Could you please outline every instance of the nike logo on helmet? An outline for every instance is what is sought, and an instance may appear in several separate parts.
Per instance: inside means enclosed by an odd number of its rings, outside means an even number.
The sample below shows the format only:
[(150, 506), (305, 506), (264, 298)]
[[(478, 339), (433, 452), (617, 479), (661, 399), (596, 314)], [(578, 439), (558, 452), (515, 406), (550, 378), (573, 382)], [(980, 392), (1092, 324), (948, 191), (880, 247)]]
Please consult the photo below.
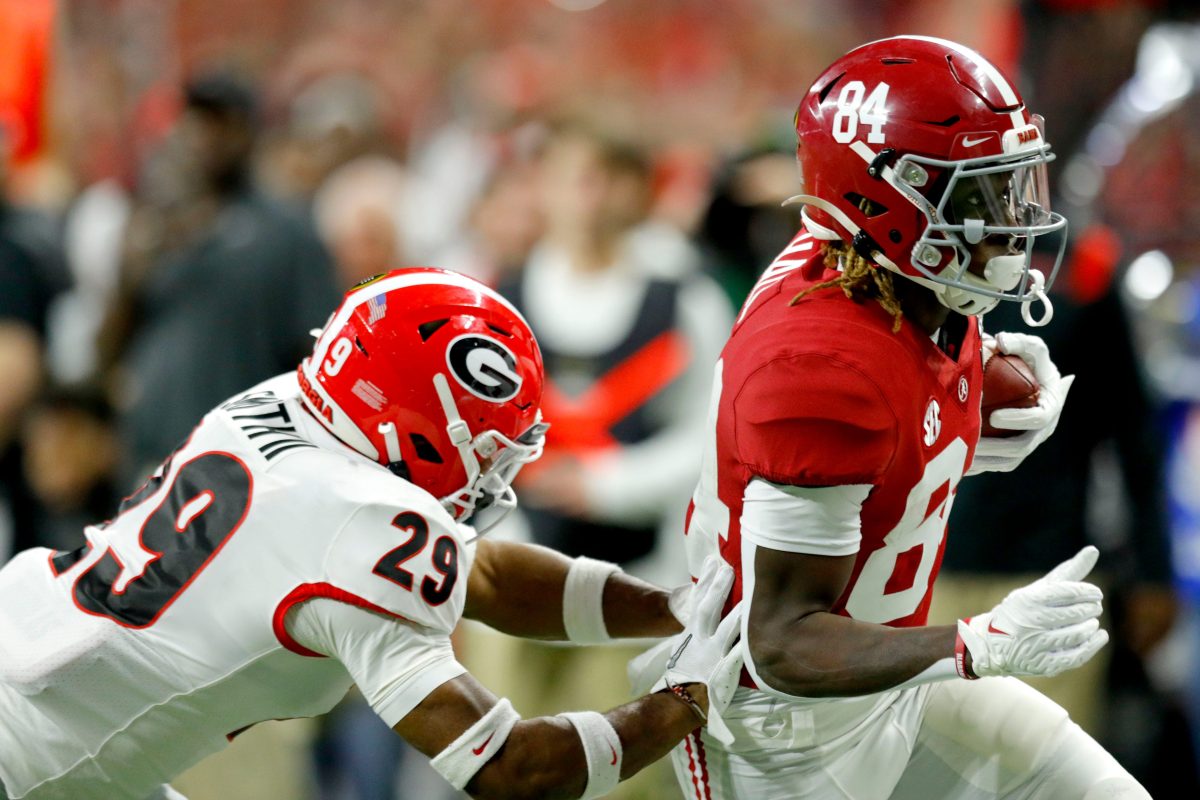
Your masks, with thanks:
[(471, 752), (477, 756), (481, 755), (484, 750), (493, 738), (495, 734), (494, 732), (477, 748), (473, 748)]
[(982, 143), (990, 140), (992, 136), (984, 136), (974, 139), (965, 136), (962, 141), (962, 145), (967, 148), (973, 147)]
[(612, 757), (611, 765), (616, 765), (618, 760), (616, 751), (610, 744), (610, 750), (611, 748), (613, 759)]
[(988, 633), (993, 633), (1007, 636), (1011, 634), (995, 627), (993, 623), (989, 622), (988, 629), (987, 628)]

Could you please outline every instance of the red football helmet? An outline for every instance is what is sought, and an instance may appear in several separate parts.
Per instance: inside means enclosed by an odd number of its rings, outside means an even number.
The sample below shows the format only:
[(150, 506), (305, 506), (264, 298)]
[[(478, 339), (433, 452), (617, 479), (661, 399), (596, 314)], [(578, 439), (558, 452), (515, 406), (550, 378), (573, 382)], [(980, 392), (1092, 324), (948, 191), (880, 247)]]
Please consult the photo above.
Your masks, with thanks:
[[(1012, 83), (978, 53), (947, 40), (903, 35), (866, 44), (842, 56), (817, 79), (797, 109), (795, 122), (804, 193), (792, 199), (803, 204), (806, 228), (818, 238), (844, 240), (871, 261), (931, 288), (945, 306), (964, 314), (983, 314), (1002, 299), (1021, 301), (1026, 322), (1043, 325), (1052, 311), (1044, 294), (1058, 270), (1065, 244), (1065, 230), (1058, 238), (1058, 257), (1048, 278), (1031, 267), (1033, 238), (1066, 228), (1066, 219), (1050, 211), (1044, 165), (1053, 158), (1038, 118), (1030, 116)], [(971, 255), (967, 246), (996, 235), (1009, 237), (1020, 253), (991, 257), (980, 276), (968, 271)], [(1033, 320), (1028, 306), (1035, 299), (1047, 305), (1043, 320)]]
[(541, 422), (539, 408), (544, 380), (542, 358), (534, 336), (518, 311), (491, 288), (461, 274), (433, 268), (398, 269), (363, 282), (350, 291), (318, 336), (312, 355), (301, 362), (298, 371), (303, 400), (312, 413), (341, 441), (439, 498), (450, 513), (461, 520), (491, 505), (504, 512), (516, 505), (510, 485), (522, 465), (540, 456), (547, 426)]

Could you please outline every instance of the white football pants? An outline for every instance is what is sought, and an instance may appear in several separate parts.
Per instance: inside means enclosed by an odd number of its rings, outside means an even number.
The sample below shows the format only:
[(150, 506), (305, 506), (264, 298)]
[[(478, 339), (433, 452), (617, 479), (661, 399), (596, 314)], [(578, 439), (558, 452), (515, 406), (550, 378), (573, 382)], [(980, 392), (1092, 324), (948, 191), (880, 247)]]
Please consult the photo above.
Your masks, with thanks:
[(729, 748), (696, 731), (672, 751), (672, 761), (685, 798), (692, 800), (794, 800), (799, 797), (838, 800), (1150, 800), (1149, 794), (1057, 705), (1015, 678), (989, 678), (976, 681), (950, 680), (864, 698), (850, 698), (827, 701), (791, 701), (740, 688), (724, 718), (737, 738)]

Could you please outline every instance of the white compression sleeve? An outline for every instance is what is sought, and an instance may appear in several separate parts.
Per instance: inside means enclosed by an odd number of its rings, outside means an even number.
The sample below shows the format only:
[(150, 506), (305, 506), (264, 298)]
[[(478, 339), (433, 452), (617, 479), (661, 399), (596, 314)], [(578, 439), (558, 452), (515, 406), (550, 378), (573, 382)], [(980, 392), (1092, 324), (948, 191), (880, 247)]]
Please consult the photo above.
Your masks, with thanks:
[(745, 488), (742, 518), (742, 536), (760, 546), (773, 550), (829, 556), (844, 556), (858, 552), (861, 536), (860, 510), (872, 488), (870, 484), (821, 487), (802, 487), (779, 485), (755, 477)]
[(580, 644), (597, 644), (611, 641), (603, 619), (603, 592), (609, 576), (621, 570), (616, 564), (581, 557), (573, 560), (565, 582), (563, 594), (563, 621), (568, 640)]
[(623, 750), (618, 734), (603, 715), (594, 711), (564, 713), (557, 715), (568, 720), (576, 729), (584, 748), (588, 772), (588, 781), (580, 800), (589, 800), (609, 794), (619, 784)]
[(456, 789), (462, 790), (471, 779), (502, 747), (520, 718), (507, 699), (501, 699), (496, 705), (441, 752), (431, 760), (431, 766)]

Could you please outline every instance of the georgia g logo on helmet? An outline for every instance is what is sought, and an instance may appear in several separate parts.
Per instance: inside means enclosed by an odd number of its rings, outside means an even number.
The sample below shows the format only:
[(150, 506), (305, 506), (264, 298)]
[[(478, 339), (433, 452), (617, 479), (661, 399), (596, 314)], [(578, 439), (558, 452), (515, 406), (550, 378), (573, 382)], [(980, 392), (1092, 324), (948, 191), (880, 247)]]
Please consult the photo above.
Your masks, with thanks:
[(497, 340), (476, 334), (465, 334), (454, 339), (449, 345), (446, 356), (449, 369), (457, 381), (473, 394), (483, 399), (498, 403), (506, 402), (516, 396), (522, 386), (522, 378), (518, 371), (516, 358), (510, 350)]

